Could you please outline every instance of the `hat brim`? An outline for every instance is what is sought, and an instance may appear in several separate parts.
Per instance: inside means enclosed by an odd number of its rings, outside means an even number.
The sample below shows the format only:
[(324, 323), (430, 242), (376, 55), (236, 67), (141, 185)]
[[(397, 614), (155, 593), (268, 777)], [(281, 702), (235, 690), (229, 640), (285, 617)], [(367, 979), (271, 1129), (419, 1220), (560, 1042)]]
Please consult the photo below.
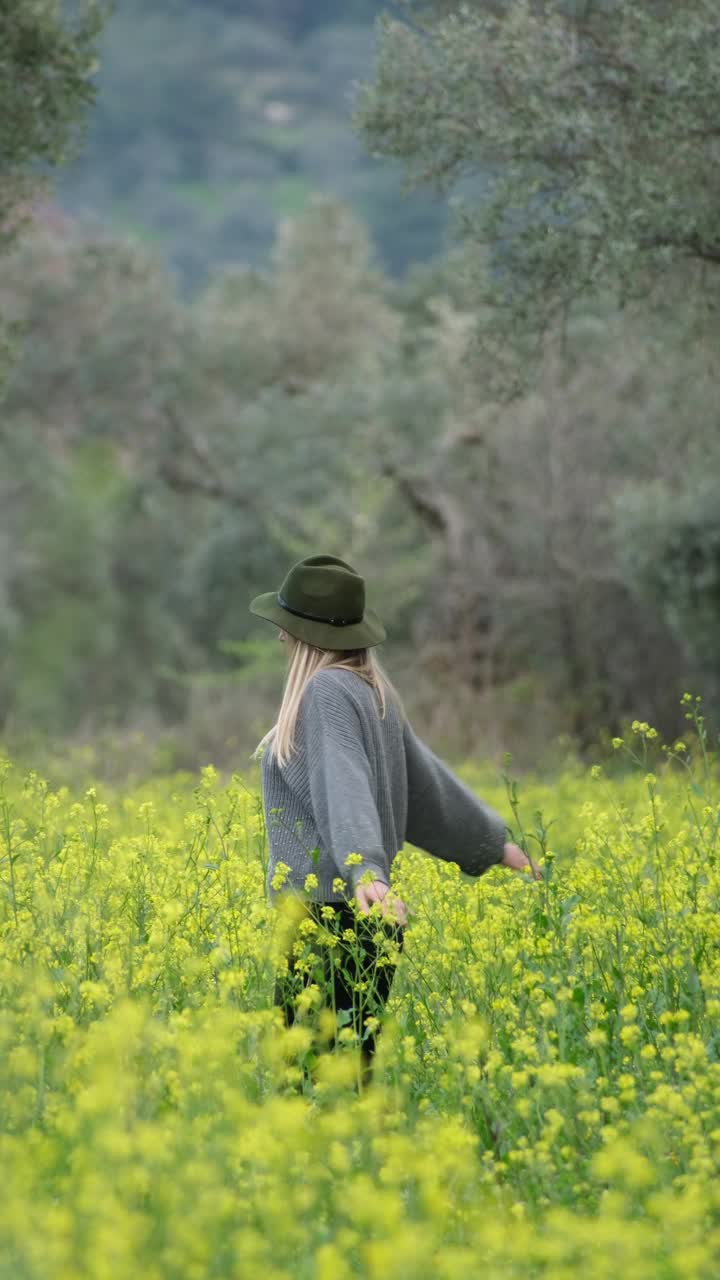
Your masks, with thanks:
[(250, 604), (250, 612), (273, 623), (295, 638), (319, 648), (342, 650), (371, 647), (382, 643), (386, 637), (385, 629), (379, 617), (373, 610), (366, 608), (363, 619), (360, 623), (340, 627), (299, 617), (280, 606), (275, 592), (268, 592), (255, 597)]

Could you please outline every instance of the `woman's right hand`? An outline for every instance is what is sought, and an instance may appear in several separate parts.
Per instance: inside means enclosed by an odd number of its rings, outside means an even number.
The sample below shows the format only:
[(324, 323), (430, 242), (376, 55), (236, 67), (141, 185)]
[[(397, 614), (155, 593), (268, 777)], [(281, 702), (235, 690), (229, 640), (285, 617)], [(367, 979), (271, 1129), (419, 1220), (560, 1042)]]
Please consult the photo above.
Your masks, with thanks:
[(504, 852), (501, 865), (507, 866), (511, 869), (519, 871), (523, 871), (530, 867), (535, 879), (539, 880), (543, 878), (542, 872), (532, 860), (519, 846), (513, 843), (505, 843), (504, 848)]
[(383, 916), (390, 919), (403, 926), (407, 926), (407, 909), (405, 903), (395, 894), (390, 890), (388, 885), (378, 879), (367, 885), (359, 884), (356, 889), (355, 896), (363, 914), (368, 914), (373, 904), (379, 903)]

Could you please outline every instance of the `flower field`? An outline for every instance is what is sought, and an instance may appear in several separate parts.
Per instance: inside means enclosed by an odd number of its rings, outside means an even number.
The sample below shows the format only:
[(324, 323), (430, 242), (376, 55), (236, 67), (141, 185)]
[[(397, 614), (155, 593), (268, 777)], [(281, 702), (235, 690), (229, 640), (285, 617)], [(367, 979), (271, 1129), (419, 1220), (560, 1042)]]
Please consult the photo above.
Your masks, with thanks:
[[(0, 1280), (204, 1280), (262, 1276), (264, 1280), (436, 1280), (550, 1277), (554, 1280), (716, 1280), (720, 1257), (720, 892), (718, 789), (699, 710), (688, 698), (688, 742), (664, 749), (651, 728), (637, 723), (601, 768), (571, 766), (551, 783), (463, 774), (501, 814), (544, 871), (541, 882), (497, 868), (471, 882), (452, 865), (407, 848), (396, 862), (396, 887), (411, 911), (371, 1086), (357, 1091), (357, 1052), (347, 1027), (336, 1052), (321, 1054), (306, 1080), (310, 1033), (302, 1018), (286, 1031), (271, 999), (290, 935), (286, 912), (269, 907), (263, 891), (267, 849), (256, 775), (223, 780), (208, 766), (199, 779), (180, 775), (127, 790), (52, 788), (35, 774), (0, 764)], [(302, 934), (305, 949), (329, 945), (320, 930)]]

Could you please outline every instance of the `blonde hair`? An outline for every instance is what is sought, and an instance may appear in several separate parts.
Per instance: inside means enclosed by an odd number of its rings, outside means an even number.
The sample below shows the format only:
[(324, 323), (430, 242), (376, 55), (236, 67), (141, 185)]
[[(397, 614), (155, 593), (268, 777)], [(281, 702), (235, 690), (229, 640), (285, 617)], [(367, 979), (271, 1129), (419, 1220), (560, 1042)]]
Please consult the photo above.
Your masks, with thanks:
[(279, 765), (285, 765), (295, 750), (295, 731), (301, 700), (306, 684), (316, 671), (329, 668), (350, 669), (367, 682), (376, 692), (380, 717), (385, 718), (388, 699), (393, 699), (401, 713), (403, 705), (398, 694), (371, 647), (345, 651), (318, 648), (285, 633), (290, 650), (283, 695), (276, 724), (265, 734), (253, 752), (252, 758), (259, 758), (266, 747), (271, 748)]

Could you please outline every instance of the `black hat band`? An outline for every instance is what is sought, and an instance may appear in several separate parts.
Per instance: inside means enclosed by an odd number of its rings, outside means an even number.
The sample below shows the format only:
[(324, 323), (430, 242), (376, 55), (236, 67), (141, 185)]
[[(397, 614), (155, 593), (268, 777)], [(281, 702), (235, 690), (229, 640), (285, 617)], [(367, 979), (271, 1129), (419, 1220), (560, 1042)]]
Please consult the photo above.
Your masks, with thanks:
[(343, 619), (329, 618), (302, 612), (291, 607), (278, 592), (277, 595), (277, 602), (282, 608), (294, 615), (307, 620), (323, 623), (338, 627), (357, 625), (363, 621), (363, 616), (350, 619)]

